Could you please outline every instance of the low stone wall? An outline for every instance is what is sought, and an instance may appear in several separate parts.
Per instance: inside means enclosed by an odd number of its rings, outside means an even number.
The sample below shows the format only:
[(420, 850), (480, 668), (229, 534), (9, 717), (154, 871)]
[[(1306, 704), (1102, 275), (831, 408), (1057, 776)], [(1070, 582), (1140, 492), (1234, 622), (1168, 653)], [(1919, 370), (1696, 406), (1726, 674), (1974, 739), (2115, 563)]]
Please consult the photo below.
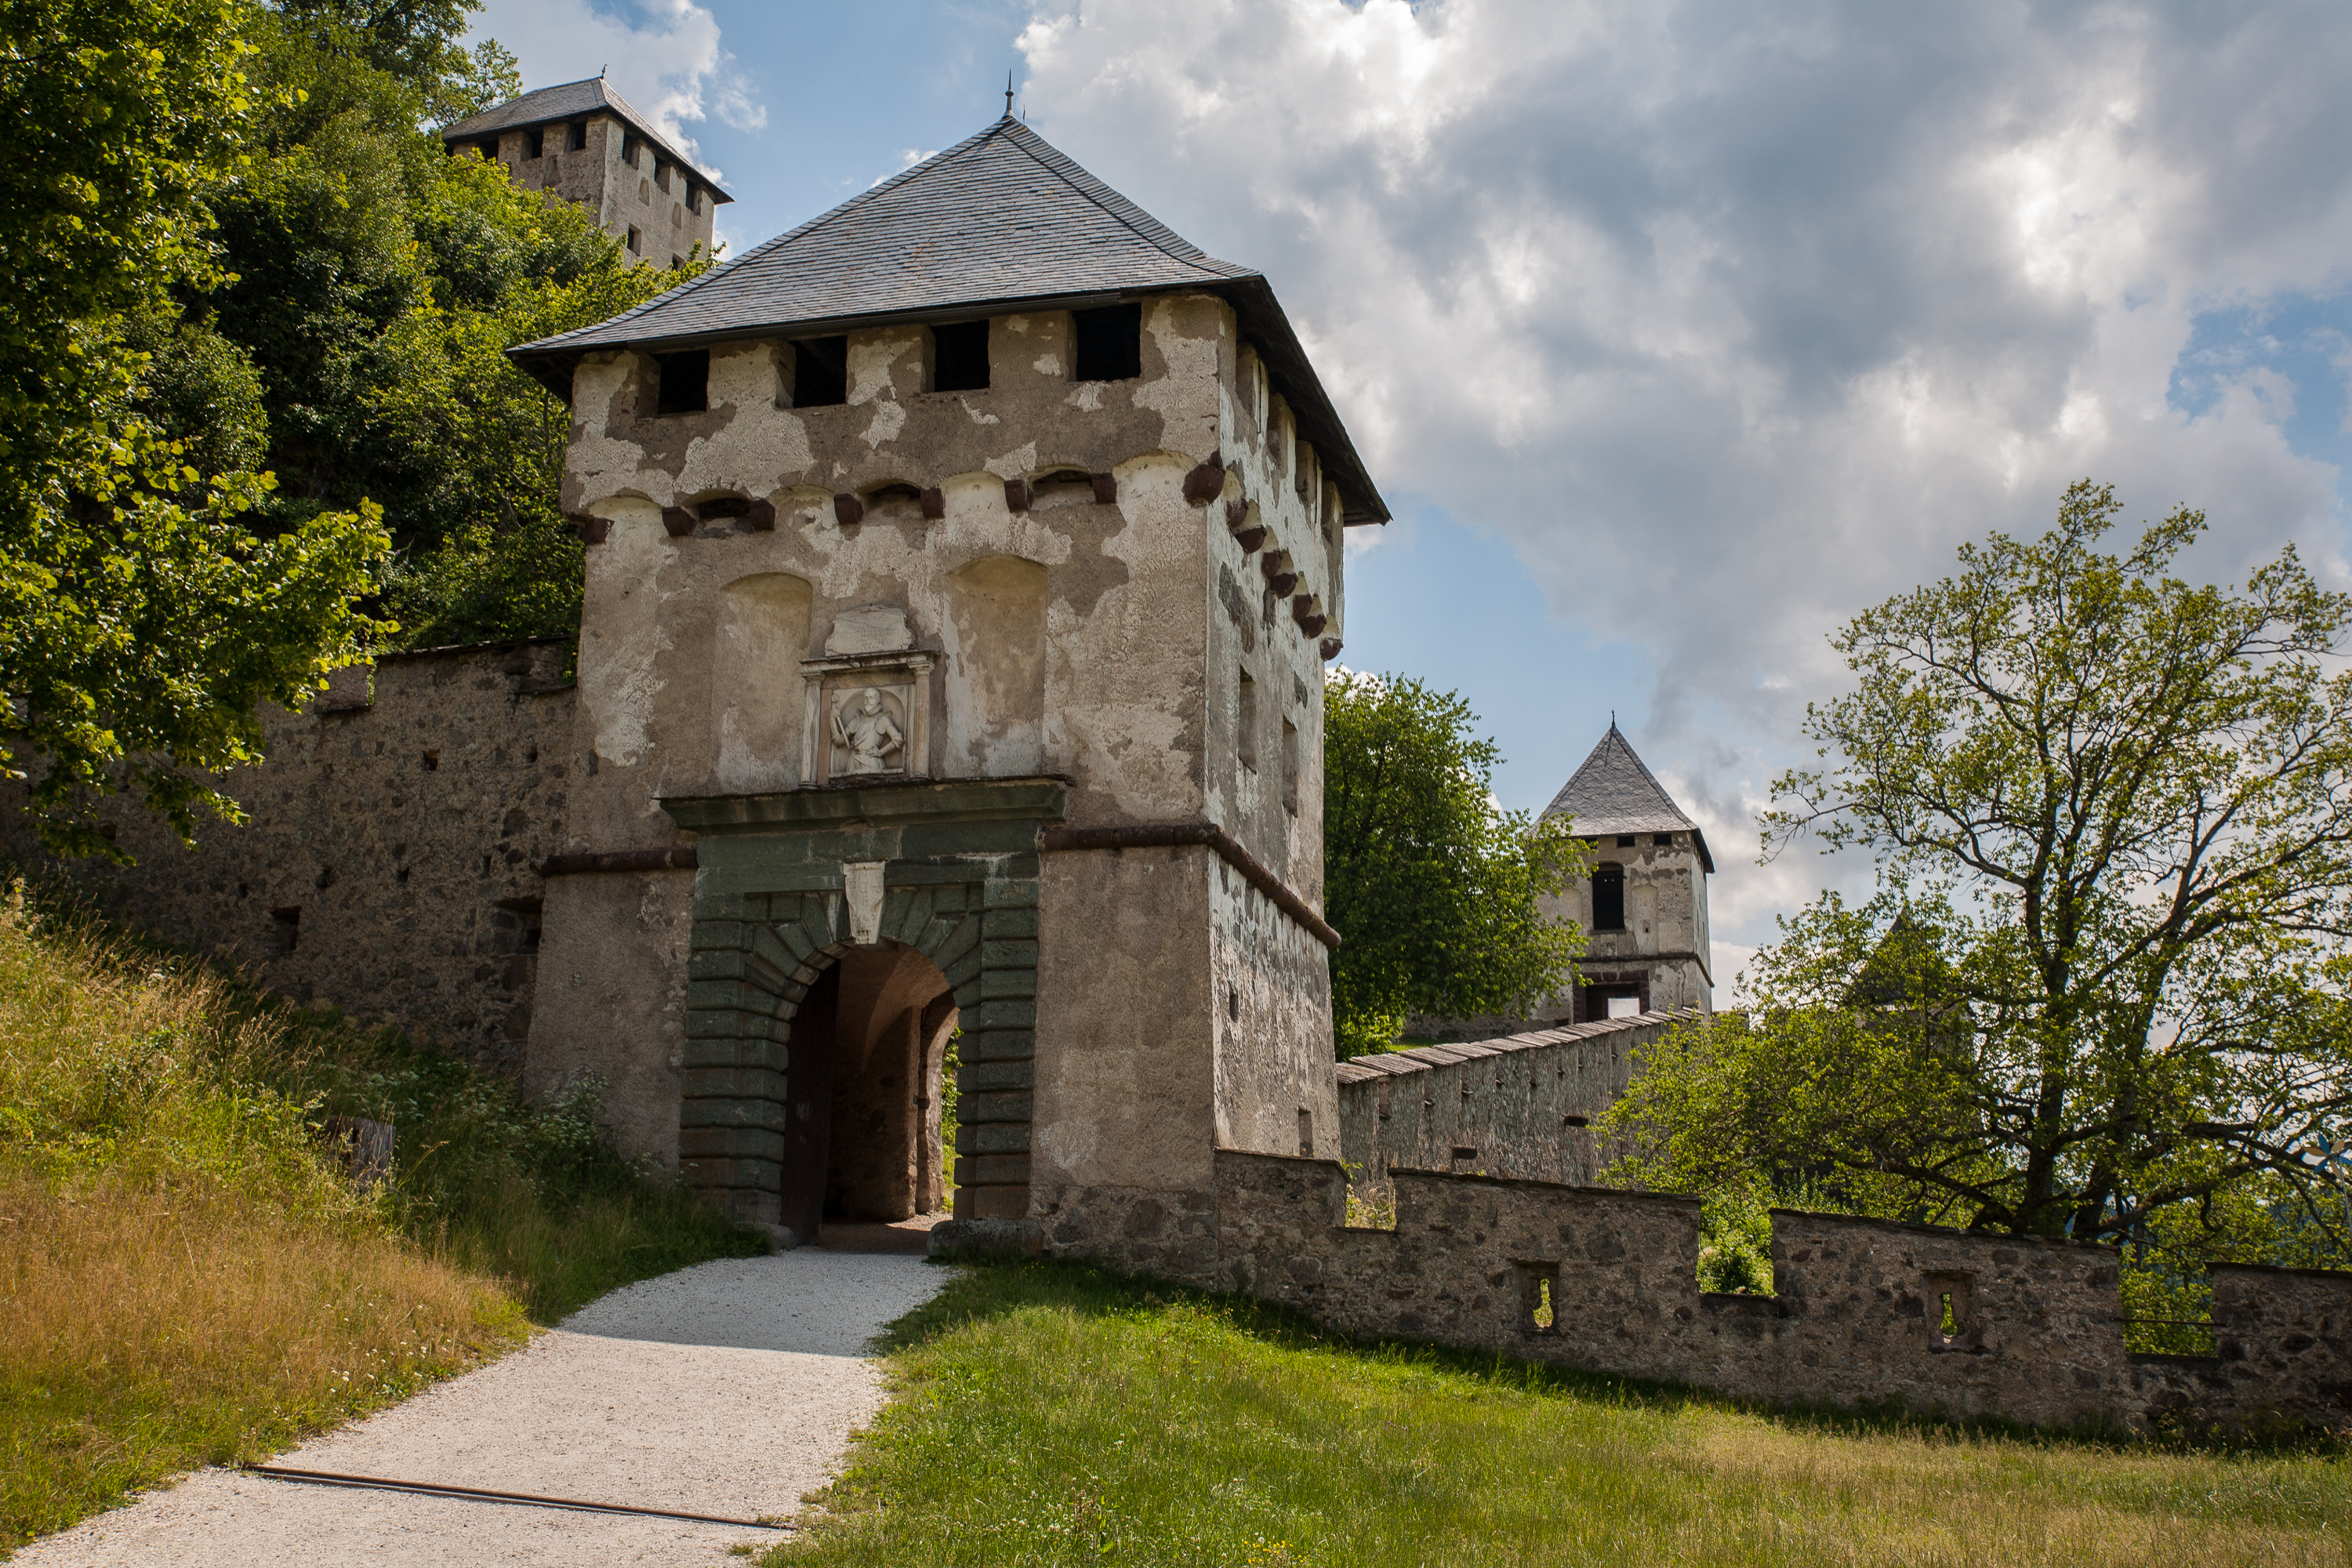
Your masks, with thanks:
[[(1181, 1258), (1192, 1281), (1277, 1300), (1353, 1333), (1500, 1352), (1563, 1367), (1679, 1383), (1773, 1404), (1900, 1407), (1960, 1417), (1996, 1416), (2038, 1426), (2290, 1423), (2343, 1429), (2352, 1419), (2352, 1274), (2228, 1267), (2215, 1268), (2216, 1356), (2131, 1356), (2123, 1348), (2117, 1250), (2102, 1245), (1964, 1232), (1850, 1217), (1773, 1211), (1776, 1296), (1707, 1295), (1696, 1285), (1699, 1205), (1692, 1199), (1432, 1171), (1394, 1170), (1395, 1229), (1345, 1226), (1346, 1173), (1334, 1162), (1221, 1152), (1215, 1162), (1213, 1257), (1150, 1248), (1162, 1271)], [(1134, 1216), (1105, 1211), (1081, 1237), (1071, 1215), (1045, 1232), (1050, 1250), (1118, 1257)]]
[(1599, 1145), (1591, 1127), (1630, 1084), (1635, 1048), (1655, 1040), (1678, 1019), (1698, 1016), (1688, 1011), (1567, 1026), (1475, 1042), (1437, 1045), (1351, 1059), (1339, 1064), (1341, 1157), (1364, 1182), (1391, 1169), (1454, 1170), (1571, 1184), (1594, 1183), (1614, 1154)]
[(520, 1071), (530, 1025), (542, 898), (536, 863), (562, 846), (574, 689), (562, 679), (566, 644), (547, 640), (405, 653), (341, 671), (309, 712), (264, 710), (266, 762), (227, 774), (224, 787), (251, 816), (246, 826), (204, 821), (193, 852), (134, 803), (120, 803), (108, 813), (135, 866), (49, 861), (36, 846), (16, 798), (0, 806), (0, 846), (20, 864), (62, 870), (117, 918), (244, 967), (268, 988), (300, 1002), (328, 1004), (446, 1045), (488, 1069)]

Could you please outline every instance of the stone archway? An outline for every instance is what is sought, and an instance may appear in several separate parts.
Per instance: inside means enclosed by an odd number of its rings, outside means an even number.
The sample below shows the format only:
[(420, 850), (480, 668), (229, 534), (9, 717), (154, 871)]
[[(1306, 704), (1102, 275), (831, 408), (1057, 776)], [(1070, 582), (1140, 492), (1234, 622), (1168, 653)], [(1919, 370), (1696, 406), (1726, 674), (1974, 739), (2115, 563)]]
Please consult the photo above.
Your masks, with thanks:
[(782, 1221), (797, 1016), (813, 986), (847, 954), (911, 950), (936, 967), (961, 1021), (955, 1218), (1021, 1218), (1028, 1213), (1040, 827), (1060, 818), (1065, 786), (1055, 780), (896, 784), (782, 795), (664, 803), (680, 825), (700, 832), (680, 1101), (681, 1175), (744, 1218), (773, 1225)]

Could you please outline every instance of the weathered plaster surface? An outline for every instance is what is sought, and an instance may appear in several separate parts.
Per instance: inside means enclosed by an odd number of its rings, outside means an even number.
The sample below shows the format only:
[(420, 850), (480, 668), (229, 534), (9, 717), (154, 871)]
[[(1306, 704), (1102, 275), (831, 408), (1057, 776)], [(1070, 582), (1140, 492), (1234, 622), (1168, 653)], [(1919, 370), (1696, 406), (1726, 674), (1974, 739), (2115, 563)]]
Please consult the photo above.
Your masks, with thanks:
[[(542, 916), (538, 859), (560, 847), (561, 824), (579, 778), (569, 748), (576, 696), (562, 679), (564, 646), (542, 641), (389, 658), (373, 668), (340, 671), (327, 706), (301, 713), (263, 710), (265, 763), (226, 774), (222, 785), (251, 816), (246, 826), (203, 822), (190, 851), (147, 813), (127, 805), (110, 814), (132, 868), (84, 861), (62, 867), (116, 916), (247, 968), (263, 984), (294, 999), (392, 1024), (494, 1070), (519, 1071), (530, 1028)], [(6, 853), (23, 866), (43, 863), (19, 809), (0, 811)]]

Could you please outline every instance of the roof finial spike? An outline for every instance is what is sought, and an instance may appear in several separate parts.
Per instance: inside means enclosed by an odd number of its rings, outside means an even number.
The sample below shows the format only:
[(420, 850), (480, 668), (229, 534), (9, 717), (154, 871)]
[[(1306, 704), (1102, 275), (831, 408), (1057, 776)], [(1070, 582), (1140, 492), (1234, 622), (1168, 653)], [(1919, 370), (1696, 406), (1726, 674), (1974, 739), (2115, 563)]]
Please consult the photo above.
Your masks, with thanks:
[(1012, 118), (1014, 97), (1013, 77), (1013, 72), (1009, 68), (1007, 75), (1007, 85), (1004, 95), (1005, 99), (1004, 118)]
[(600, 65), (599, 79), (602, 80), (605, 79), (608, 68), (608, 64)]

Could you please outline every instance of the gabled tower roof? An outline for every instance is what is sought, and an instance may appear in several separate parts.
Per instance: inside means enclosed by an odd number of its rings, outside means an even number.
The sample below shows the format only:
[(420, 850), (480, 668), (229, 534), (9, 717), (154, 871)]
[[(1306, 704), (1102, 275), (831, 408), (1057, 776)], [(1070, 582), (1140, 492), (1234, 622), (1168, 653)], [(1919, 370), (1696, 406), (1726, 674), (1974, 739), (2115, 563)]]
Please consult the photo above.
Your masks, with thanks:
[(516, 362), (558, 388), (583, 353), (605, 350), (666, 351), (754, 337), (811, 337), (896, 322), (963, 320), (987, 311), (1089, 308), (1178, 289), (1212, 291), (1227, 299), (1330, 479), (1340, 487), (1348, 523), (1385, 521), (1389, 515), (1264, 276), (1210, 257), (1067, 158), (1030, 128), (1007, 115), (984, 131), (697, 279), (613, 320), (509, 350)]
[(601, 77), (536, 89), (443, 128), (439, 134), (445, 144), (485, 138), (507, 131), (580, 120), (598, 111), (611, 111), (652, 145), (666, 161), (689, 170), (719, 204), (732, 202), (732, 197), (671, 142)]
[(1701, 829), (1682, 812), (1625, 740), (1613, 720), (1608, 731), (1541, 815), (1547, 817), (1568, 815), (1578, 836), (1594, 837), (1625, 834), (1691, 833), (1704, 871), (1711, 875), (1715, 868)]

